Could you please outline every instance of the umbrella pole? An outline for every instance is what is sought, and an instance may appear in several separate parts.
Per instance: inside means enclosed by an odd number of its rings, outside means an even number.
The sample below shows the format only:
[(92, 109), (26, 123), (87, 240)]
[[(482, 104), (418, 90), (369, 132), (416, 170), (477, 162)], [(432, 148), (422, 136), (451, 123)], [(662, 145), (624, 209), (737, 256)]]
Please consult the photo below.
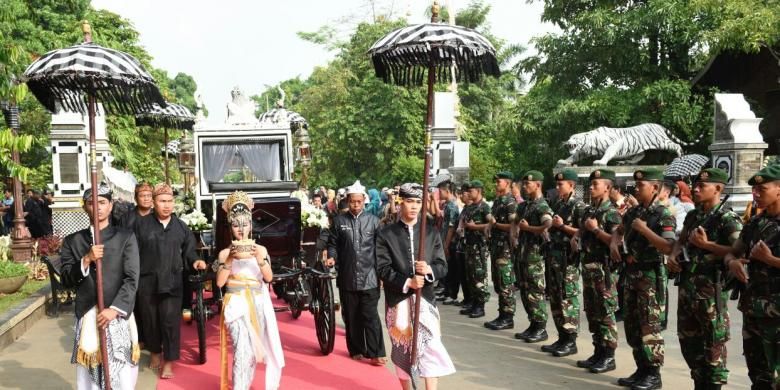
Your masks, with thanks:
[[(431, 163), (431, 143), (434, 109), (434, 95), (435, 73), (435, 67), (432, 61), (428, 68), (427, 101), (427, 120), (425, 134), (425, 149), (423, 184), (423, 199), (421, 211), (422, 218), (421, 219), (418, 259), (425, 262), (425, 249), (427, 220), (428, 204), (430, 200), (428, 189), (429, 187), (429, 174)], [(412, 368), (415, 365), (418, 352), (419, 322), (419, 318), (422, 295), (422, 289), (415, 289), (415, 296), (413, 332), (411, 358)]]
[(164, 162), (165, 176), (165, 182), (166, 184), (170, 184), (169, 177), (169, 164), (168, 157), (169, 159), (168, 150), (168, 130), (166, 126), (164, 129), (164, 142), (165, 158)]
[[(92, 221), (94, 233), (94, 245), (101, 245), (98, 211), (98, 183), (96, 149), (95, 120), (96, 101), (94, 96), (90, 94), (88, 98), (88, 103), (90, 155), (91, 184), (92, 192), (91, 200), (92, 206)], [(104, 388), (110, 390), (111, 386), (107, 345), (106, 329), (98, 329), (100, 340), (100, 348), (103, 372), (104, 376)], [(98, 314), (105, 309), (103, 289), (102, 266), (102, 259), (97, 259), (96, 263), (97, 287), (97, 300)]]

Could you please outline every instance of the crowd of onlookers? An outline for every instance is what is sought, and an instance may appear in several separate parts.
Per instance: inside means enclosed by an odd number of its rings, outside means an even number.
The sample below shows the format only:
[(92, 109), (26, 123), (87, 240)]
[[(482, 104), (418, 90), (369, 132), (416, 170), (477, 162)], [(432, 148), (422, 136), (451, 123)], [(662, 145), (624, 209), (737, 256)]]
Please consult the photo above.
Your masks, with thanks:
[[(52, 211), (51, 206), (54, 202), (53, 193), (47, 189), (40, 191), (36, 189), (27, 189), (23, 200), (23, 208), (25, 223), (28, 230), (32, 238), (40, 238), (54, 234), (52, 220)], [(0, 204), (0, 235), (9, 235), (13, 227), (13, 221), (15, 217), (15, 212), (13, 192), (9, 189), (5, 189), (3, 198)]]

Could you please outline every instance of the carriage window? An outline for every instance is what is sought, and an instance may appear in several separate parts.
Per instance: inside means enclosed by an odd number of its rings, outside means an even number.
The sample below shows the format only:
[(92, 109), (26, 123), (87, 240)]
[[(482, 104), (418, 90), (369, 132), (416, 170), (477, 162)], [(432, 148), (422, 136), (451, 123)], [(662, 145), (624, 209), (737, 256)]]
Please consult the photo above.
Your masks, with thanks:
[(282, 151), (284, 150), (284, 141), (262, 142), (245, 141), (240, 143), (203, 143), (203, 172), (207, 182), (232, 183), (245, 183), (269, 181), (277, 181), (282, 179), (284, 167)]

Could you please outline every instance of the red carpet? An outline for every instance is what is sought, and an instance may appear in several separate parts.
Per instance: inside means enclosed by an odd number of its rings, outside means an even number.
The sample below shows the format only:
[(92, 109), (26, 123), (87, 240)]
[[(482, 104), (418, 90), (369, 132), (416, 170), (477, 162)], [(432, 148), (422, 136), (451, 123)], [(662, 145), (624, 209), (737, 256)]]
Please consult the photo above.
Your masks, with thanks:
[[(276, 313), (286, 363), (282, 373), (281, 389), (348, 389), (352, 390), (371, 389), (395, 389), (399, 387), (396, 377), (386, 367), (374, 367), (367, 363), (354, 361), (350, 358), (346, 349), (344, 328), (337, 327), (334, 352), (327, 356), (323, 356), (320, 351), (316, 336), (313, 318), (309, 312), (305, 312), (295, 321), (288, 312)], [(209, 319), (207, 329), (208, 339), (207, 362), (203, 365), (197, 364), (197, 332), (195, 324), (182, 324), (181, 359), (175, 367), (176, 378), (165, 380), (158, 380), (157, 390), (192, 389), (218, 389), (220, 377), (219, 333), (218, 318)], [(258, 364), (252, 389), (264, 389), (264, 364)], [(281, 303), (275, 300), (276, 306)]]

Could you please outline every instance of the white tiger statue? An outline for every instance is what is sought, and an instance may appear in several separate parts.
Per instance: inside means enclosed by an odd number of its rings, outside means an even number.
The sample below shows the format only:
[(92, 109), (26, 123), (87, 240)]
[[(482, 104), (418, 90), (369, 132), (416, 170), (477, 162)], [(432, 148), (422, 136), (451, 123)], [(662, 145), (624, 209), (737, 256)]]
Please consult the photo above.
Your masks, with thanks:
[(644, 124), (626, 128), (611, 128), (602, 126), (590, 131), (572, 135), (563, 145), (569, 149), (570, 156), (566, 159), (558, 161), (558, 166), (569, 166), (582, 159), (595, 156), (601, 156), (601, 158), (594, 161), (593, 165), (605, 166), (612, 160), (626, 161), (632, 164), (639, 162), (644, 156), (647, 150), (666, 150), (674, 152), (679, 157), (682, 153), (682, 147), (670, 138), (670, 134), (663, 126), (656, 124)]

